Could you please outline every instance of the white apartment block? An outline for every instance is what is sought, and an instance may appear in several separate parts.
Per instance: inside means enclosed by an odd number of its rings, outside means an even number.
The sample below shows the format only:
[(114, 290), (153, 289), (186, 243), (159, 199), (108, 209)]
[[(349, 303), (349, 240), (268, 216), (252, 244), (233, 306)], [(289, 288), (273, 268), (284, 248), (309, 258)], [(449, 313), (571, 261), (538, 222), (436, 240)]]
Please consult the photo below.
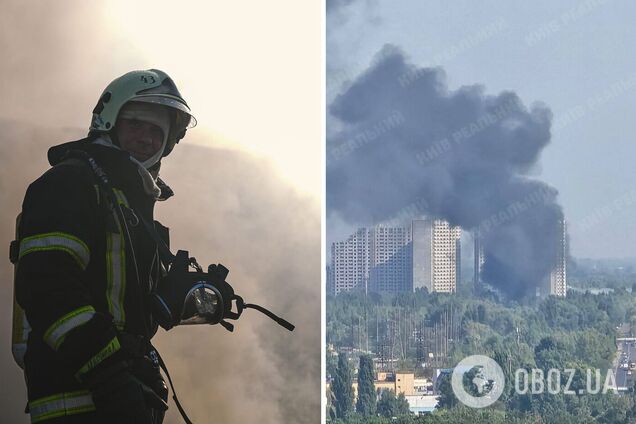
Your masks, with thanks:
[(361, 228), (342, 242), (332, 243), (332, 261), (330, 280), (330, 288), (334, 294), (356, 289), (379, 292), (405, 292), (424, 287), (431, 292), (455, 292), (460, 275), (460, 242), (461, 230), (457, 227), (451, 227), (445, 220), (414, 220), (410, 228), (377, 226), (372, 228)]
[(410, 261), (411, 257), (410, 243), (411, 241), (411, 233), (408, 228), (376, 226), (370, 232), (370, 259), (369, 290), (377, 292), (394, 292), (410, 291), (411, 287), (411, 279), (410, 275), (411, 265)]
[(545, 277), (544, 281), (536, 287), (536, 296), (543, 297), (550, 295), (561, 297), (565, 297), (567, 293), (567, 229), (565, 220), (561, 219), (559, 223), (559, 230), (554, 241), (557, 247), (556, 252), (555, 264), (549, 275)]
[(370, 261), (369, 249), (370, 239), (370, 231), (365, 228), (361, 228), (352, 235), (346, 241), (340, 242), (336, 242), (332, 244), (332, 257), (333, 293), (336, 295), (341, 292), (356, 289), (368, 290), (368, 285)]
[(425, 288), (430, 292), (438, 292), (451, 293), (456, 292), (458, 281), (460, 277), (460, 271), (461, 254), (460, 245), (461, 231), (460, 227), (450, 225), (447, 221), (435, 219), (413, 220), (411, 228), (413, 244), (412, 257), (413, 290), (420, 288)]
[(567, 232), (565, 220), (561, 220), (560, 223), (559, 234), (557, 240), (557, 254), (556, 263), (554, 269), (551, 271), (549, 279), (549, 294), (554, 296), (565, 297), (567, 293)]

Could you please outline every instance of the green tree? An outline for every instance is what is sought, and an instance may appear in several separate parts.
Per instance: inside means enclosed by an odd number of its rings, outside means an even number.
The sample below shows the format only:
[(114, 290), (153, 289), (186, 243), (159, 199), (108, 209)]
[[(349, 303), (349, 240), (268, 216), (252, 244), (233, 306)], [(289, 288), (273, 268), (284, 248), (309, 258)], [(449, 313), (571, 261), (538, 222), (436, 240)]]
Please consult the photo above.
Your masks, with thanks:
[(408, 415), (410, 414), (410, 409), (408, 401), (406, 400), (405, 393), (401, 392), (396, 399), (395, 406), (395, 413), (397, 416)]
[(393, 390), (383, 390), (377, 403), (377, 411), (381, 416), (389, 418), (396, 416), (396, 399)]
[(360, 358), (360, 363), (358, 375), (358, 397), (356, 407), (358, 413), (364, 416), (370, 416), (375, 415), (376, 409), (376, 394), (374, 386), (374, 371), (372, 358), (368, 355), (362, 355)]
[(338, 355), (338, 364), (333, 382), (333, 391), (335, 399), (334, 400), (336, 416), (339, 418), (344, 418), (352, 411), (354, 394), (353, 393), (351, 371), (349, 367), (346, 355), (342, 353)]
[(458, 404), (458, 400), (453, 391), (451, 384), (451, 373), (444, 373), (439, 375), (438, 386), (439, 399), (438, 404), (440, 408), (451, 408)]

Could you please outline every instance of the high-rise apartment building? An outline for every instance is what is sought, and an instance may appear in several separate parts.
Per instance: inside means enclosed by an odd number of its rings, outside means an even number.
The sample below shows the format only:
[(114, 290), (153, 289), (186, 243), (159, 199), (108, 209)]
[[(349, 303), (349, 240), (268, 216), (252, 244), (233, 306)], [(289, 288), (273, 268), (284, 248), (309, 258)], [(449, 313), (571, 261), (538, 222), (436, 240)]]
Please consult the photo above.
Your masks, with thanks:
[(344, 291), (350, 291), (356, 289), (367, 291), (368, 287), (370, 260), (369, 248), (370, 240), (370, 231), (366, 228), (361, 228), (349, 237), (346, 241), (332, 243), (332, 255), (333, 293), (336, 295)]
[(412, 258), (413, 290), (420, 288), (425, 288), (430, 292), (439, 292), (452, 293), (456, 291), (460, 275), (461, 251), (460, 245), (461, 231), (459, 227), (450, 225), (447, 221), (434, 219), (413, 220), (411, 228), (413, 244), (412, 251)]
[(377, 292), (402, 292), (411, 290), (411, 233), (408, 228), (377, 226), (370, 230), (370, 261), (369, 290)]
[(549, 276), (549, 281), (548, 294), (556, 296), (565, 297), (567, 293), (567, 232), (566, 223), (563, 218), (559, 223), (559, 231), (556, 242), (557, 244), (557, 256), (555, 265)]
[(397, 292), (410, 290), (410, 231), (406, 228), (377, 226), (372, 228), (361, 228), (352, 235), (345, 241), (333, 243), (332, 248), (332, 257), (333, 293), (338, 294), (343, 291), (358, 289), (366, 291), (387, 292)]
[[(567, 292), (567, 229), (565, 220), (561, 219), (559, 223), (559, 230), (555, 240), (556, 246), (556, 252), (555, 265), (550, 273), (541, 284), (538, 285), (536, 289), (537, 296), (544, 296), (551, 295), (565, 297)], [(474, 273), (473, 282), (475, 289), (483, 283), (482, 277), (483, 267), (485, 260), (482, 240), (478, 233), (474, 233)]]

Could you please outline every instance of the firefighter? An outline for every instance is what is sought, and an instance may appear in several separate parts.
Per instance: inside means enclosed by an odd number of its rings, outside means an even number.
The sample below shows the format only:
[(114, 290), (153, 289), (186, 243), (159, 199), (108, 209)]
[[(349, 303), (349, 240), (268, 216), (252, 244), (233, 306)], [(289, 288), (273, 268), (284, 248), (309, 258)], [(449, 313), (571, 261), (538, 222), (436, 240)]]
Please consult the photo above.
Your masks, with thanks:
[(160, 374), (158, 355), (150, 341), (158, 328), (151, 312), (149, 296), (165, 273), (158, 255), (157, 244), (143, 226), (149, 223), (167, 244), (167, 229), (153, 219), (154, 202), (169, 198), (173, 192), (158, 176), (162, 158), (170, 154), (175, 145), (196, 122), (188, 106), (170, 77), (161, 70), (132, 71), (116, 79), (104, 90), (94, 110), (88, 138), (49, 148), (48, 158), (52, 168), (29, 186), (24, 199), (18, 231), (16, 282), (16, 299), (26, 314), (30, 330), (23, 360), (28, 393), (28, 409), (33, 423), (161, 423), (167, 406), (167, 388)]

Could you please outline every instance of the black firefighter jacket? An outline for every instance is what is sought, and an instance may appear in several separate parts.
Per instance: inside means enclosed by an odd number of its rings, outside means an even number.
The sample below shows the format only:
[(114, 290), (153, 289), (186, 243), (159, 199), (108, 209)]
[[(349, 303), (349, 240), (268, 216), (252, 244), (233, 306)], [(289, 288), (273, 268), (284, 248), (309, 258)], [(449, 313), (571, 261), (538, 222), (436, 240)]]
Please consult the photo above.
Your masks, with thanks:
[[(80, 414), (94, 410), (90, 393), (84, 383), (91, 374), (131, 356), (123, 339), (128, 335), (144, 336), (148, 341), (158, 329), (152, 318), (148, 296), (161, 274), (156, 245), (138, 220), (138, 213), (152, 224), (155, 199), (145, 192), (137, 165), (131, 161), (128, 153), (113, 148), (92, 143), (87, 139), (54, 147), (49, 150), (49, 161), (53, 167), (29, 186), (23, 204), (20, 228), (20, 248), (16, 279), (16, 299), (25, 312), (31, 328), (24, 360), (30, 410), (32, 421), (64, 415)], [(81, 150), (88, 153), (107, 174), (128, 222), (122, 223), (114, 214), (90, 167), (66, 158), (68, 150)], [(162, 227), (160, 232), (167, 238), (167, 229)], [(131, 244), (126, 233), (130, 234)]]

